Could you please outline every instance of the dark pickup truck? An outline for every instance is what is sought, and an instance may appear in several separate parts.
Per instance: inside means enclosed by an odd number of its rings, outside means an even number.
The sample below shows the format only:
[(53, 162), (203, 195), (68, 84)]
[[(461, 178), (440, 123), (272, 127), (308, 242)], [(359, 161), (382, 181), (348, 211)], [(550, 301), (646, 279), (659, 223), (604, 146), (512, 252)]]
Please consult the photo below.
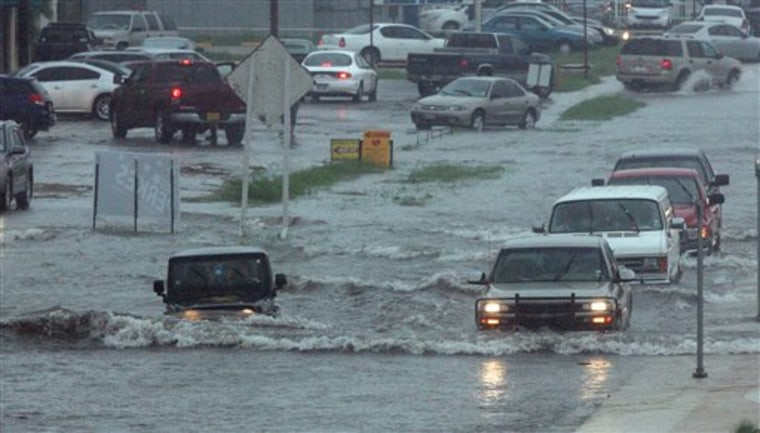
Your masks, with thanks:
[(530, 48), (519, 38), (505, 34), (485, 32), (455, 32), (450, 34), (444, 47), (435, 49), (433, 53), (408, 53), (406, 71), (408, 80), (417, 84), (420, 97), (436, 93), (438, 89), (460, 77), (476, 75), (495, 76), (504, 76), (514, 79), (531, 91), (541, 97), (547, 97), (553, 89), (553, 70), (552, 59), (548, 55), (531, 52)]
[(111, 129), (114, 137), (125, 138), (129, 128), (154, 127), (156, 141), (165, 144), (171, 142), (175, 133), (181, 130), (183, 141), (194, 142), (196, 134), (211, 131), (211, 144), (216, 144), (217, 129), (224, 129), (228, 145), (240, 145), (245, 129), (245, 104), (222, 78), (215, 65), (208, 61), (176, 60), (139, 62), (133, 68), (132, 74), (113, 93), (110, 112)]

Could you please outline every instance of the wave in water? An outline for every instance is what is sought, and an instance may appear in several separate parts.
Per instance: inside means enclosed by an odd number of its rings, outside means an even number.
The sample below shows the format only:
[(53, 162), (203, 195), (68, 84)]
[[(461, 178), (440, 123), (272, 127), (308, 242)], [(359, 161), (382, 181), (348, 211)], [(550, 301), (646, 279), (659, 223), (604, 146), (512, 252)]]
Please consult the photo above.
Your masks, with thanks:
[[(259, 317), (244, 321), (194, 322), (165, 318), (146, 318), (108, 312), (87, 311), (79, 312), (63, 309), (54, 309), (49, 311), (0, 323), (0, 331), (41, 344), (40, 337), (58, 341), (120, 349), (162, 346), (186, 348), (201, 347), (238, 347), (271, 351), (368, 353), (400, 353), (418, 355), (472, 355), (495, 356), (523, 353), (544, 352), (562, 354), (604, 353), (608, 354), (664, 356), (692, 354), (696, 353), (696, 342), (693, 335), (639, 335), (635, 333), (603, 333), (589, 332), (561, 333), (549, 331), (521, 332), (462, 333), (459, 339), (448, 338), (410, 337), (407, 333), (404, 338), (340, 335), (325, 335), (330, 326), (296, 317)], [(704, 348), (705, 354), (740, 354), (760, 352), (760, 339), (755, 331), (724, 338), (709, 337), (705, 341)], [(284, 333), (284, 329), (299, 332)]]

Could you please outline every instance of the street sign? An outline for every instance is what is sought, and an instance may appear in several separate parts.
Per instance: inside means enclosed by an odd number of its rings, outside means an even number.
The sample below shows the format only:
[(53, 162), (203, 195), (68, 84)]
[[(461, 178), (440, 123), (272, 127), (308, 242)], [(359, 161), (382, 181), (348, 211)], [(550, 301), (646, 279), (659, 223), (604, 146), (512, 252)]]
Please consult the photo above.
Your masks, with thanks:
[[(286, 106), (290, 107), (310, 91), (314, 82), (311, 76), (287, 51), (279, 39), (270, 35), (226, 77), (228, 83), (241, 99), (251, 106), (258, 117), (269, 126), (280, 124)], [(251, 79), (253, 79), (252, 100), (248, 101), (248, 86)]]

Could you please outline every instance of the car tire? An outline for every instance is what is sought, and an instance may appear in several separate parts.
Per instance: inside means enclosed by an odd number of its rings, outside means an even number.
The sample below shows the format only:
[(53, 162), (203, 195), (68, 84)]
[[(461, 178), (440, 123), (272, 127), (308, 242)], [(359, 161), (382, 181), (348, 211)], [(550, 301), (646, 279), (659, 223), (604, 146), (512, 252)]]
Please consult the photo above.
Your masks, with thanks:
[(470, 123), (470, 128), (477, 131), (482, 131), (484, 128), (485, 118), (485, 114), (482, 109), (478, 109), (473, 112)]
[(5, 181), (5, 185), (3, 190), (0, 194), (0, 212), (2, 212), (10, 209), (10, 206), (12, 197), (11, 178), (8, 176)]
[(108, 94), (99, 95), (94, 101), (92, 108), (92, 115), (99, 120), (108, 121), (110, 118), (110, 108), (112, 95)]
[(370, 65), (371, 67), (375, 68), (381, 59), (380, 53), (377, 48), (373, 47), (368, 47), (363, 49), (360, 53)]
[(419, 81), (417, 84), (418, 93), (420, 97), (424, 97), (429, 96), (437, 92), (435, 90), (435, 85), (429, 82), (423, 81)]
[(531, 129), (535, 128), (536, 120), (537, 122), (537, 117), (535, 112), (532, 107), (525, 112), (522, 120), (518, 127), (521, 129)]
[(429, 123), (425, 122), (416, 122), (415, 125), (416, 129), (421, 130), (429, 130), (431, 129), (431, 125)]
[(731, 89), (739, 80), (741, 75), (739, 70), (733, 69), (728, 74), (726, 81), (726, 87), (727, 89)]
[(26, 180), (25, 191), (21, 192), (15, 194), (15, 199), (18, 210), (25, 210), (29, 209), (29, 208), (33, 193), (33, 178), (31, 173), (29, 173)]
[(363, 82), (360, 82), (355, 93), (352, 98), (353, 102), (358, 103), (362, 102), (364, 93), (363, 90), (364, 85)]
[(162, 144), (169, 144), (172, 140), (174, 134), (169, 117), (163, 110), (157, 110), (155, 115), (155, 119), (154, 130), (156, 141)]
[(459, 23), (452, 21), (448, 21), (443, 24), (442, 29), (444, 31), (454, 31), (459, 30)]
[(197, 133), (197, 129), (194, 125), (189, 127), (181, 128), (181, 139), (183, 143), (187, 144), (191, 144), (195, 142)]
[(30, 140), (34, 137), (35, 137), (38, 132), (38, 129), (34, 128), (29, 120), (25, 120), (27, 121), (19, 122), (21, 131), (25, 139)]
[(567, 40), (560, 40), (556, 45), (558, 52), (562, 54), (567, 54), (572, 52), (572, 47), (571, 43)]
[(377, 100), (378, 81), (376, 79), (374, 89), (370, 92), (368, 96), (368, 100), (371, 102), (376, 102)]
[(225, 134), (229, 146), (240, 146), (244, 137), (244, 131), (245, 133), (244, 127), (238, 126), (229, 126), (225, 128)]
[(127, 129), (120, 120), (120, 116), (117, 110), (113, 110), (113, 106), (109, 112), (109, 114), (112, 134), (114, 138), (125, 138), (127, 134)]
[(681, 72), (680, 72), (673, 86), (673, 90), (676, 91), (680, 91), (690, 76), (690, 72), (688, 71), (683, 71)]

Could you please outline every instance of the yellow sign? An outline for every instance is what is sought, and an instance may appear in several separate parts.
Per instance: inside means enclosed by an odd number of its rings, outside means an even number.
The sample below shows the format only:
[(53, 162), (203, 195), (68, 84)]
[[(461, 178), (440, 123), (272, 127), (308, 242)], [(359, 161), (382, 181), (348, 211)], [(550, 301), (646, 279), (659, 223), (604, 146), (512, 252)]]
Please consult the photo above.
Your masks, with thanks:
[(381, 166), (388, 167), (392, 166), (393, 152), (393, 142), (390, 138), (390, 131), (386, 130), (366, 130), (364, 134), (361, 146), (361, 160), (369, 162)]
[(331, 139), (331, 160), (352, 160), (357, 161), (360, 159), (361, 145), (361, 140), (355, 139)]

